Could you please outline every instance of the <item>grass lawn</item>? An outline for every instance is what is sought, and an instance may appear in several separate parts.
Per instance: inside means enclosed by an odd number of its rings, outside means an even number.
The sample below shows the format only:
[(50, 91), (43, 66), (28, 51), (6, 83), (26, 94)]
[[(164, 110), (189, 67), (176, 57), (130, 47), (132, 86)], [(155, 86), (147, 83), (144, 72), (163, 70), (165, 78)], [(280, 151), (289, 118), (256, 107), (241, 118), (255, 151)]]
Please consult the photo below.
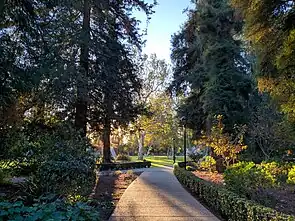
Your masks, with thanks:
[[(172, 167), (173, 165), (173, 158), (167, 158), (167, 156), (147, 156), (149, 157), (144, 157), (144, 159), (152, 162), (152, 167), (160, 167), (165, 166)], [(182, 156), (176, 156), (176, 162), (184, 161), (184, 157)], [(131, 156), (132, 161), (138, 161), (138, 156)]]

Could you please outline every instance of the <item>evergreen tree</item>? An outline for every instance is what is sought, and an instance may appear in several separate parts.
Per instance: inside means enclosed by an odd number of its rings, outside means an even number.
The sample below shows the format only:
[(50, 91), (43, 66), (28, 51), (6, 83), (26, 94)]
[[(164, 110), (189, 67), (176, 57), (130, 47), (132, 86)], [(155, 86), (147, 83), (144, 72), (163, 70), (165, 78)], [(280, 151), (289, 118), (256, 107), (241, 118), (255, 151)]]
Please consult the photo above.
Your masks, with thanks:
[[(132, 10), (144, 10), (148, 16), (152, 13), (153, 4), (148, 4), (143, 1), (91, 1), (87, 0), (81, 1), (49, 1), (45, 0), (31, 1), (16, 1), (10, 0), (1, 5), (1, 19), (0, 44), (1, 58), (1, 92), (1, 119), (12, 108), (21, 110), (16, 104), (21, 103), (24, 107), (19, 115), (23, 121), (25, 111), (36, 119), (41, 117), (44, 125), (44, 116), (56, 117), (60, 121), (69, 121), (74, 123), (81, 136), (86, 136), (87, 125), (90, 121), (102, 123), (97, 128), (112, 124), (125, 123), (135, 117), (138, 109), (135, 104), (136, 94), (140, 88), (139, 78), (135, 73), (136, 68), (131, 53), (134, 47), (141, 48), (143, 43), (137, 20), (132, 17)], [(1, 125), (1, 129), (8, 124), (5, 119)], [(93, 115), (93, 110), (99, 110), (100, 115)], [(10, 115), (6, 118), (11, 119)], [(104, 121), (100, 121), (103, 117)]]
[(247, 75), (247, 65), (241, 47), (241, 42), (234, 36), (239, 33), (241, 25), (235, 18), (233, 9), (228, 5), (227, 1), (221, 0), (205, 0), (196, 2), (196, 9), (189, 13), (189, 19), (184, 26), (180, 33), (173, 36), (172, 43), (173, 47), (172, 58), (174, 65), (174, 80), (172, 87), (178, 92), (182, 91), (188, 94), (178, 114), (187, 118), (187, 124), (198, 133), (203, 129), (210, 130), (211, 124), (214, 116), (223, 115), (226, 130), (230, 131), (235, 124), (241, 124), (246, 122), (246, 112), (248, 95), (251, 90), (251, 81), (249, 75)]
[(271, 95), (281, 106), (282, 111), (288, 114), (289, 118), (293, 121), (295, 120), (294, 109), (295, 83), (294, 79), (295, 47), (295, 5), (294, 1), (287, 1), (263, 0), (259, 1), (241, 0), (232, 0), (233, 5), (239, 14), (244, 20), (245, 24), (245, 36), (250, 43), (252, 51), (256, 57), (255, 73), (258, 80), (258, 85), (260, 90), (270, 92)]

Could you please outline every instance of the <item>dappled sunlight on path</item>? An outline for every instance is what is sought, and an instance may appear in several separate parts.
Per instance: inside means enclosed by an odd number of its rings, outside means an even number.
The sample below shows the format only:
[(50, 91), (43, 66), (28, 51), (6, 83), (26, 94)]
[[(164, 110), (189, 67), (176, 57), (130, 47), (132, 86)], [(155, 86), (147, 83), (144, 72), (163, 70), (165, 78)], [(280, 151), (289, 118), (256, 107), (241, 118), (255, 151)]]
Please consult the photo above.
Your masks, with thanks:
[(157, 220), (175, 220), (183, 221), (181, 220), (208, 221), (219, 221), (216, 217), (202, 205), (184, 189), (175, 177), (171, 169), (159, 168), (155, 168), (140, 174), (142, 175), (131, 184), (123, 195), (109, 221), (142, 220), (142, 221)]

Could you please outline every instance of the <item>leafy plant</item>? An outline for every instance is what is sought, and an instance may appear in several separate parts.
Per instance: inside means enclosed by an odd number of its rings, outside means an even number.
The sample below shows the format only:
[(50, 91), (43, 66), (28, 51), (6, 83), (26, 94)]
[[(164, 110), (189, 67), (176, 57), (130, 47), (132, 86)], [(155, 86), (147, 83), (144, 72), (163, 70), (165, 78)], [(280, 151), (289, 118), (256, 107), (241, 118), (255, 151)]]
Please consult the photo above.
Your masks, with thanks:
[(245, 128), (246, 130), (245, 126), (240, 127), (236, 126), (235, 127), (235, 133), (226, 133), (224, 130), (224, 126), (222, 122), (223, 116), (220, 115), (216, 116), (216, 121), (212, 128), (211, 127), (211, 132), (209, 136), (203, 135), (198, 141), (199, 145), (212, 147), (213, 153), (222, 158), (224, 166), (229, 167), (232, 163), (236, 162), (238, 158), (238, 154), (243, 150), (247, 148), (247, 146), (243, 144), (244, 140)]
[(238, 163), (233, 165), (226, 169), (224, 173), (224, 179), (227, 187), (236, 192), (243, 195), (249, 196), (251, 197), (252, 192), (259, 189), (260, 188), (264, 188), (271, 187), (275, 185), (275, 180), (272, 175), (268, 173), (260, 167), (258, 167), (252, 162), (240, 162)]
[(7, 173), (4, 171), (6, 170), (0, 169), (0, 184), (4, 184), (8, 183), (7, 177)]
[(134, 175), (134, 172), (132, 170), (128, 170), (126, 173), (127, 175), (132, 176)]
[(0, 220), (39, 220), (43, 221), (48, 220), (75, 220), (80, 221), (85, 220), (94, 221), (99, 220), (99, 215), (98, 210), (94, 208), (89, 206), (85, 203), (79, 202), (72, 204), (67, 203), (62, 200), (58, 200), (48, 203), (36, 203), (31, 206), (25, 206), (22, 201), (18, 201), (13, 203), (7, 202), (0, 202)]
[(91, 151), (87, 151), (88, 147), (88, 142), (71, 133), (65, 134), (62, 132), (59, 134), (55, 133), (51, 134), (47, 134), (39, 138), (43, 151), (43, 154), (39, 153), (35, 156), (38, 163), (38, 168), (35, 174), (36, 181), (43, 192), (50, 192), (63, 195), (82, 195), (90, 193), (90, 192), (96, 181), (95, 168), (95, 164), (96, 160)]
[(195, 169), (191, 166), (186, 166), (186, 170), (189, 171), (195, 171)]
[(293, 166), (293, 168), (289, 171), (288, 176), (288, 180), (286, 181), (290, 184), (295, 184), (295, 166)]
[(116, 160), (121, 161), (131, 161), (131, 157), (129, 155), (123, 154), (118, 154), (116, 158)]
[(118, 170), (116, 171), (114, 171), (113, 175), (116, 176), (118, 176), (122, 174), (122, 171)]
[(210, 156), (207, 156), (200, 160), (200, 164), (199, 162), (200, 169), (212, 172), (216, 171), (216, 162), (214, 158)]
[(266, 173), (271, 176), (276, 184), (286, 183), (288, 176), (289, 171), (292, 169), (293, 165), (292, 163), (284, 163), (286, 162), (281, 163), (273, 161), (274, 162), (262, 162), (261, 164), (257, 165), (255, 166), (257, 166), (263, 170)]

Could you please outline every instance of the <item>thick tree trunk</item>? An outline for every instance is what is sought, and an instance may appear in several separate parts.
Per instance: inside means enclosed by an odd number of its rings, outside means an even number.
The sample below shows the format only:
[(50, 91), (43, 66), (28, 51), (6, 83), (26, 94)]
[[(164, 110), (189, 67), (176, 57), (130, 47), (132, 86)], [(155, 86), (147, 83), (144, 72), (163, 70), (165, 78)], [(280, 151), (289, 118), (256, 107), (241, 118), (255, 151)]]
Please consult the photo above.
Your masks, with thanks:
[(89, 63), (88, 58), (89, 60), (89, 52), (90, 30), (90, 13), (91, 9), (90, 4), (90, 0), (84, 0), (84, 9), (83, 22), (80, 49), (81, 47), (80, 62), (80, 70), (77, 77), (77, 98), (76, 105), (75, 124), (76, 128), (80, 131), (82, 136), (86, 136), (87, 117), (88, 89), (88, 81)]
[(112, 107), (113, 103), (111, 99), (111, 96), (109, 96), (107, 91), (106, 89), (104, 101), (106, 109), (106, 114), (104, 122), (103, 139), (103, 162), (106, 163), (110, 163), (111, 161), (111, 153), (110, 149), (111, 143), (110, 137), (111, 139), (111, 120), (113, 109)]

